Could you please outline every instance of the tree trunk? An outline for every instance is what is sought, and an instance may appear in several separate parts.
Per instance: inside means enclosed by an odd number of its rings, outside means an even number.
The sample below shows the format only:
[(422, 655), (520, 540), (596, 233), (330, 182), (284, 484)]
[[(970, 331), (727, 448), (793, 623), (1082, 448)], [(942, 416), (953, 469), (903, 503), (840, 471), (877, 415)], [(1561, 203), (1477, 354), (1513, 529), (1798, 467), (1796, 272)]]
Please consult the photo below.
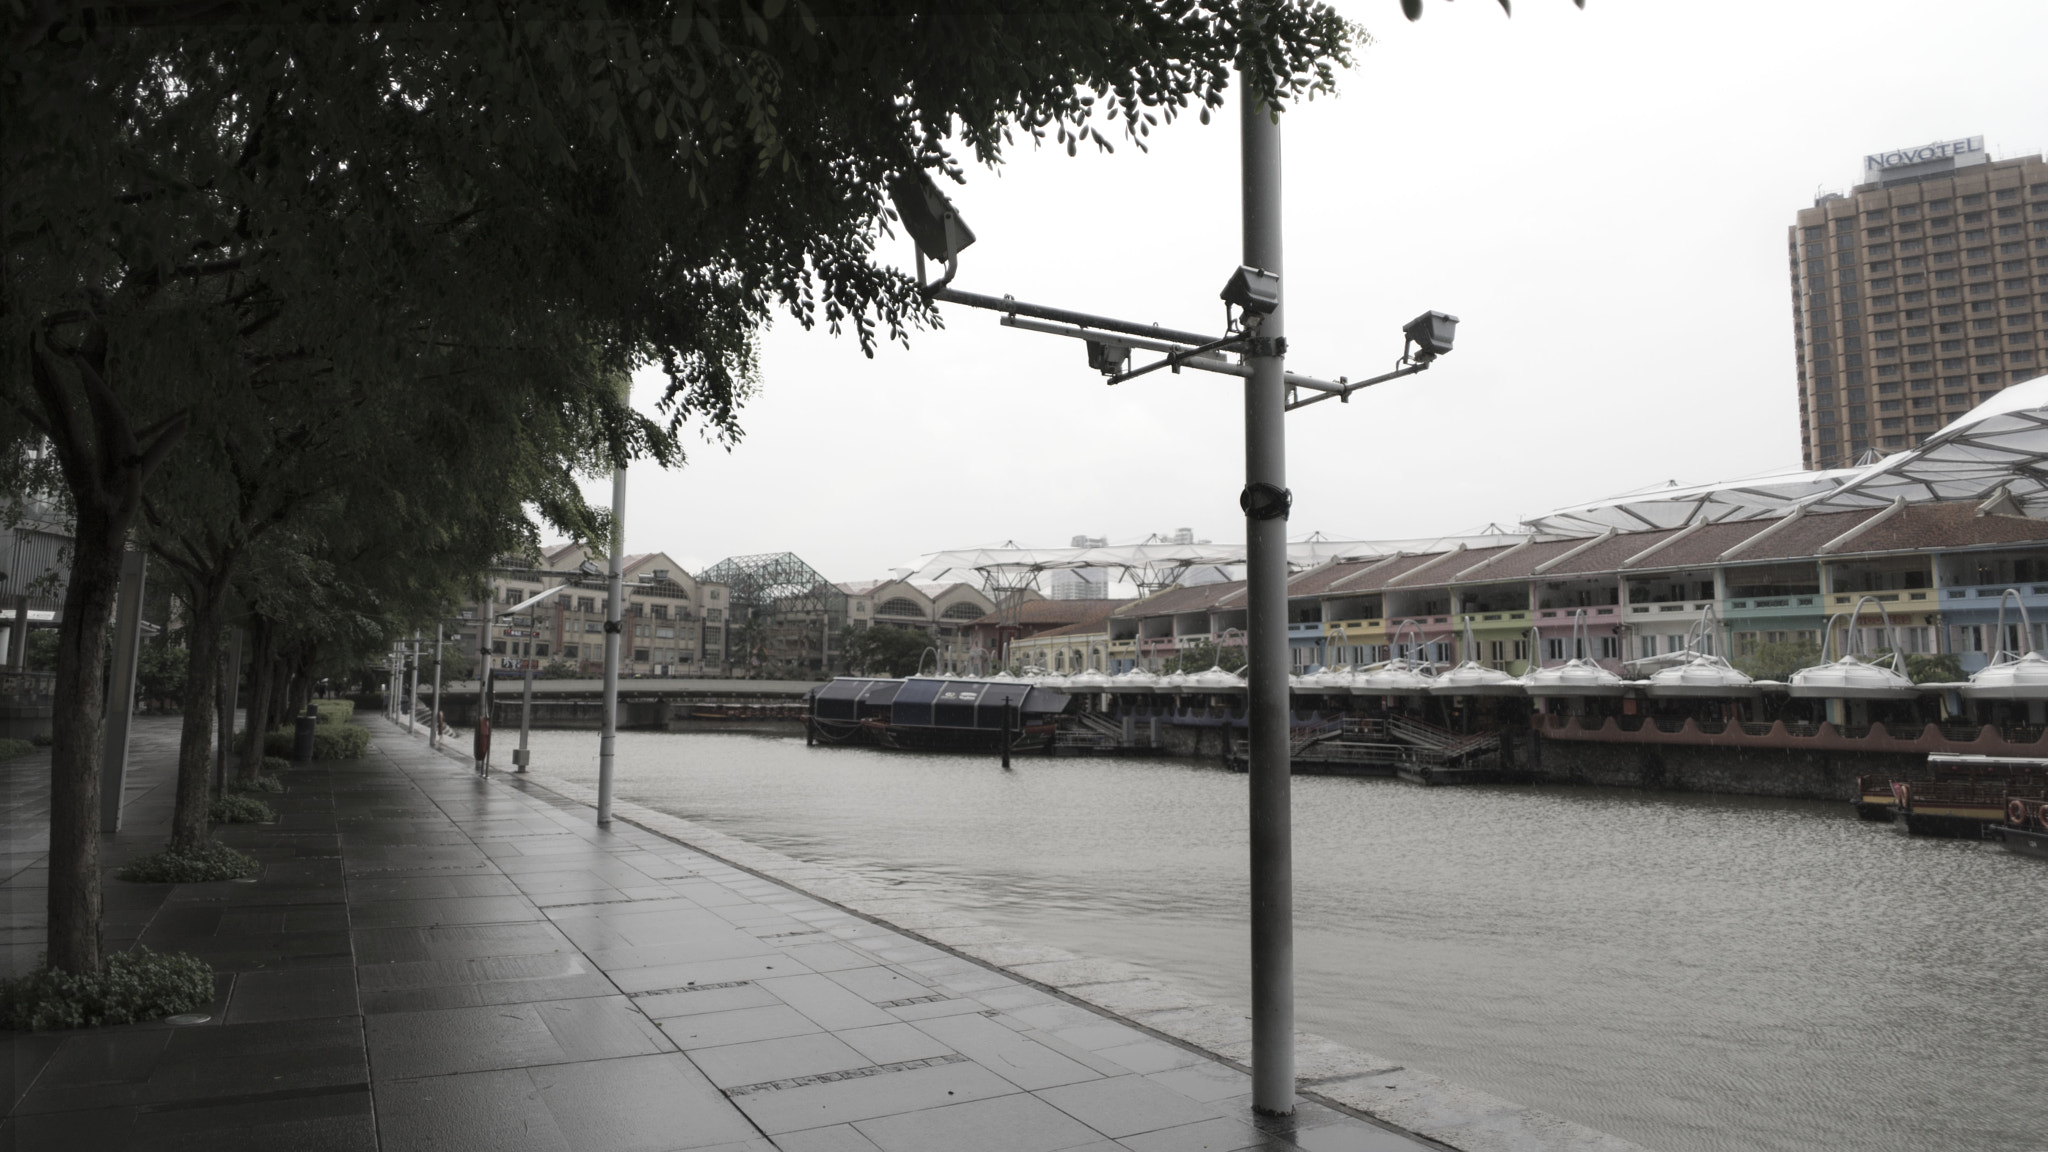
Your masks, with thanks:
[(274, 643), (274, 628), (267, 618), (257, 614), (252, 617), (251, 633), (253, 647), (249, 668), (250, 683), (246, 698), (245, 723), (248, 741), (241, 754), (238, 777), (245, 784), (254, 784), (260, 774), (263, 755), (263, 735), (267, 731), (273, 662), (271, 653)]
[(105, 704), (107, 633), (117, 591), (128, 516), (115, 518), (99, 508), (79, 505), (71, 565), (58, 637), (51, 750), (51, 815), (48, 900), (47, 961), (50, 968), (77, 973), (97, 972), (101, 962), (101, 883), (98, 847), (101, 727)]
[(207, 841), (213, 729), (211, 708), (197, 705), (198, 700), (211, 700), (218, 661), (221, 611), (226, 589), (225, 578), (191, 591), (186, 698), (194, 704), (183, 709), (174, 810), (172, 819), (170, 845), (173, 851), (191, 850)]

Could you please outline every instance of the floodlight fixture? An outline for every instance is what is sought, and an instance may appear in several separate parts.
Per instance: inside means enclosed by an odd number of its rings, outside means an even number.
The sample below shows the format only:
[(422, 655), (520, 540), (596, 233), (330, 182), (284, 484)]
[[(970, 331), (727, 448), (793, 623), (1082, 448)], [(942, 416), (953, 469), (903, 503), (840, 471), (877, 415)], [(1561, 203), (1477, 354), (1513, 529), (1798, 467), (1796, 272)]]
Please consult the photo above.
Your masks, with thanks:
[(1426, 362), (1452, 350), (1458, 318), (1444, 312), (1428, 311), (1417, 317), (1406, 325), (1403, 330), (1407, 342), (1404, 346), (1404, 359), (1408, 359), (1407, 345), (1413, 344), (1417, 349), (1412, 357), (1415, 361)]
[(946, 266), (946, 274), (937, 284), (926, 286), (926, 292), (935, 291), (950, 281), (956, 271), (959, 252), (975, 242), (975, 236), (949, 200), (923, 171), (901, 174), (890, 181), (890, 195), (900, 220), (913, 240), (918, 255), (920, 284), (924, 281), (923, 263), (926, 258)]
[(1280, 278), (1278, 274), (1242, 264), (1233, 273), (1220, 294), (1226, 304), (1235, 306), (1248, 316), (1265, 317), (1280, 306)]
[(596, 577), (605, 575), (604, 570), (592, 560), (586, 559), (579, 564), (578, 571), (583, 575)]
[(1132, 350), (1130, 346), (1102, 341), (1088, 340), (1086, 344), (1088, 363), (1091, 368), (1108, 377), (1118, 376), (1127, 370), (1130, 362)]

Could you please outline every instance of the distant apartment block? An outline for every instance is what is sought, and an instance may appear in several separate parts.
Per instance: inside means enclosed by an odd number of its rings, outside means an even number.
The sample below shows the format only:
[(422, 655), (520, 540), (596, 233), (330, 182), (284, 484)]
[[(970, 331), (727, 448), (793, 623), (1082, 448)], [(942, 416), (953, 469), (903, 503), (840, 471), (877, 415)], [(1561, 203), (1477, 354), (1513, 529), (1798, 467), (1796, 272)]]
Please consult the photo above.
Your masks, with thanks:
[(1844, 194), (1827, 193), (1799, 213), (1788, 233), (1803, 463), (1808, 469), (1850, 466), (1871, 454), (1888, 455), (1922, 442), (1954, 418), (2008, 386), (2041, 375), (2048, 362), (2048, 164), (2039, 156), (1991, 161), (1980, 136), (1865, 156), (1863, 181)]

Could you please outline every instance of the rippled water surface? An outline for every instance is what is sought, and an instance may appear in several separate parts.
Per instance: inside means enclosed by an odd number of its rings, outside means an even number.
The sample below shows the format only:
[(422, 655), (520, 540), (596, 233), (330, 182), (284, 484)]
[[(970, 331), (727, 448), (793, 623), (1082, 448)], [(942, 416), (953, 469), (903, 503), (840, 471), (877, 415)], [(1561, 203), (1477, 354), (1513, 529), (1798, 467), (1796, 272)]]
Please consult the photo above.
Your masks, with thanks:
[[(1922, 1152), (1929, 1149), (2048, 1150), (2048, 866), (1982, 844), (1911, 839), (1854, 819), (1845, 805), (1559, 788), (1420, 788), (1391, 780), (1295, 779), (1299, 1023), (1304, 1029), (1669, 1152), (1769, 1149)], [(1247, 1004), (1245, 779), (1205, 763), (1025, 757), (1006, 773), (990, 759), (805, 747), (800, 737), (626, 733), (619, 737), (618, 795), (799, 857), (858, 869), (1042, 942), (1151, 967), (1211, 999)], [(533, 737), (535, 770), (594, 782), (596, 734), (546, 731)]]

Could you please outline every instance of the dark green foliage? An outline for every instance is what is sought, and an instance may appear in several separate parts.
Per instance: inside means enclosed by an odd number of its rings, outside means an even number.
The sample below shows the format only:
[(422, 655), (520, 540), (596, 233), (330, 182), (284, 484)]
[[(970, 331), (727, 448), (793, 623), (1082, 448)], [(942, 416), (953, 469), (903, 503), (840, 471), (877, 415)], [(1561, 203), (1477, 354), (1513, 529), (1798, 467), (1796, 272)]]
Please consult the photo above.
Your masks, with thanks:
[(348, 722), (352, 717), (356, 707), (353, 701), (345, 699), (324, 699), (313, 702), (319, 711), (319, 721), (323, 724), (339, 724)]
[(1945, 682), (1959, 682), (1967, 678), (1962, 668), (1959, 657), (1953, 654), (1906, 654), (1905, 661), (1908, 674), (1914, 683)]
[(36, 733), (31, 738), (31, 743), (36, 747), (47, 747), (51, 745), (52, 741), (50, 734), (44, 733)]
[[(277, 775), (259, 775), (252, 783), (239, 780), (231, 780), (227, 786), (231, 792), (259, 792), (272, 794), (283, 793), (287, 788)], [(214, 816), (213, 820), (222, 821), (222, 817)], [(274, 759), (266, 757), (266, 763)]]
[(1818, 663), (1822, 654), (1819, 646), (1811, 641), (1759, 644), (1751, 654), (1738, 657), (1731, 662), (1734, 667), (1753, 678), (1786, 681), (1795, 671)]
[(844, 637), (844, 651), (849, 668), (869, 674), (892, 676), (907, 676), (918, 671), (919, 663), (933, 643), (932, 638), (918, 630), (874, 625), (867, 628), (853, 630)]
[(171, 644), (161, 637), (140, 648), (137, 671), (138, 693), (144, 701), (175, 711), (180, 708), (187, 677), (187, 655), (185, 649)]
[(55, 669), (58, 640), (57, 630), (48, 628), (31, 629), (26, 648), (26, 668), (31, 671), (51, 671)]
[[(368, 746), (369, 736), (367, 729), (350, 724), (322, 724), (315, 727), (313, 760), (359, 759)], [(289, 758), (294, 750), (295, 732), (290, 728), (274, 729), (266, 736), (265, 749), (270, 756)]]
[(29, 741), (14, 739), (0, 739), (0, 760), (10, 759), (30, 752), (37, 746)]
[(234, 824), (268, 823), (276, 819), (276, 812), (263, 802), (248, 796), (231, 794), (213, 801), (209, 810), (209, 818), (213, 823)]
[(212, 1001), (214, 994), (213, 972), (205, 962), (189, 955), (156, 953), (139, 945), (133, 950), (110, 955), (101, 971), (81, 975), (48, 968), (0, 982), (0, 1030), (38, 1031), (136, 1023), (200, 1009)]
[(188, 851), (168, 850), (134, 860), (117, 872), (118, 879), (139, 883), (201, 883), (236, 879), (254, 874), (262, 867), (254, 858), (221, 844), (208, 841)]
[(274, 773), (289, 770), (291, 765), (288, 758), (265, 755), (261, 761), (261, 767), (264, 772)]
[(1220, 646), (1204, 641), (1197, 641), (1182, 648), (1177, 659), (1166, 661), (1160, 668), (1161, 674), (1177, 671), (1192, 673), (1202, 672), (1219, 666), (1225, 671), (1240, 672), (1246, 664), (1243, 647), (1234, 645)]

